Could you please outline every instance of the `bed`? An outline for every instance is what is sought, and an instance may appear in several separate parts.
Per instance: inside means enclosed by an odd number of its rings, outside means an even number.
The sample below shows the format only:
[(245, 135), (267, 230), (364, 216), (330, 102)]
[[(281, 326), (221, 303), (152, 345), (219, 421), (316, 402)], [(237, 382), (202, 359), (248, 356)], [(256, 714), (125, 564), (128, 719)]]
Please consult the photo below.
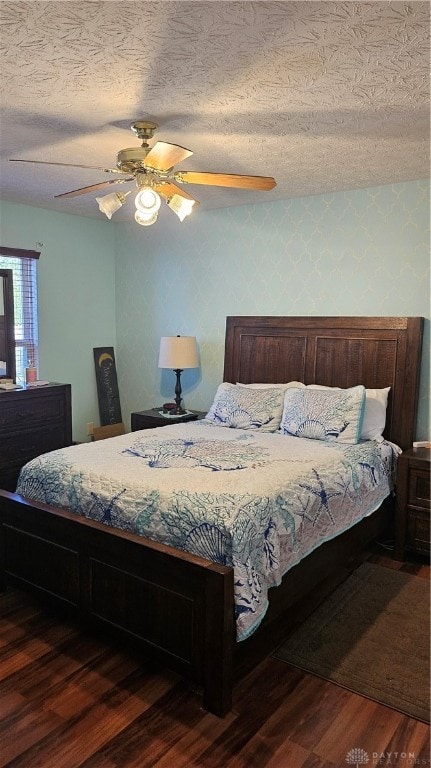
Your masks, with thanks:
[[(82, 467), (73, 470), (74, 490), (65, 493), (57, 478), (71, 472), (66, 453), (58, 451), (53, 494), (35, 495), (37, 501), (0, 491), (1, 585), (11, 584), (30, 591), (57, 607), (65, 609), (84, 621), (139, 644), (140, 648), (186, 676), (203, 689), (203, 706), (221, 716), (231, 709), (233, 680), (275, 647), (286, 633), (361, 561), (366, 545), (386, 527), (393, 508), (389, 485), (383, 493), (377, 487), (376, 474), (395, 457), (391, 443), (405, 450), (414, 438), (423, 320), (419, 318), (331, 318), (227, 317), (226, 329), (224, 382), (239, 383), (242, 394), (260, 400), (268, 387), (296, 381), (288, 397), (321, 398), (311, 385), (354, 391), (390, 388), (383, 444), (370, 440), (372, 453), (364, 454), (366, 444), (334, 445), (334, 422), (328, 426), (329, 440), (300, 439), (282, 410), (286, 435), (244, 429), (241, 420), (228, 430), (214, 419), (206, 422), (166, 427), (109, 440), (108, 456), (93, 453), (92, 479), (85, 487), (94, 513), (89, 518), (82, 515), (83, 503), (76, 490)], [(258, 465), (263, 464), (265, 476), (274, 475), (274, 499), (269, 517), (260, 512), (269, 583), (264, 589), (255, 578), (254, 562), (226, 556), (226, 547), (238, 551), (238, 541), (244, 539), (244, 524), (237, 539), (220, 543), (220, 526), (214, 526), (214, 513), (220, 515), (220, 488), (224, 488), (223, 511), (232, 500), (239, 476), (254, 505), (253, 482), (259, 486)], [(162, 477), (158, 493), (165, 493), (163, 519), (157, 519), (158, 535), (149, 528), (136, 499), (131, 523), (123, 528), (114, 527), (123, 491), (108, 473), (108, 463), (122, 462), (130, 488), (137, 472)], [(301, 510), (288, 508), (280, 494), (288, 453), (288, 444), (292, 442), (308, 455), (311, 443), (320, 449), (321, 456), (310, 463), (310, 476), (300, 479), (293, 472), (292, 484), (320, 496), (313, 510), (299, 493), (295, 493), (309, 530), (321, 527), (321, 543), (307, 539), (304, 552), (298, 552), (302, 529), (290, 524), (301, 517)], [(340, 474), (329, 492), (327, 467), (340, 449), (345, 466), (356, 453), (365, 483), (359, 495), (364, 501), (357, 518), (346, 518), (348, 490), (340, 486)], [(205, 475), (211, 482), (199, 496), (207, 517), (201, 519), (200, 540), (186, 551), (177, 530), (172, 510), (189, 513), (192, 483)], [(40, 465), (27, 466), (20, 486), (27, 498), (39, 481)], [(203, 557), (202, 532), (213, 541), (216, 532), (219, 556)], [(107, 477), (109, 504), (99, 505), (95, 477)], [(87, 445), (66, 449), (82, 461), (95, 447)], [(171, 476), (174, 490), (181, 482), (182, 507), (168, 493)], [(224, 453), (220, 455), (220, 444), (208, 465), (208, 449), (221, 439)], [(256, 382), (266, 385), (263, 392), (247, 386)], [(286, 452), (282, 462), (273, 445)], [(197, 528), (189, 528), (189, 544)], [(284, 533), (276, 540), (277, 525)], [(229, 394), (238, 388), (224, 386)], [(266, 487), (261, 496), (271, 498)], [(205, 465), (200, 461), (205, 446)]]

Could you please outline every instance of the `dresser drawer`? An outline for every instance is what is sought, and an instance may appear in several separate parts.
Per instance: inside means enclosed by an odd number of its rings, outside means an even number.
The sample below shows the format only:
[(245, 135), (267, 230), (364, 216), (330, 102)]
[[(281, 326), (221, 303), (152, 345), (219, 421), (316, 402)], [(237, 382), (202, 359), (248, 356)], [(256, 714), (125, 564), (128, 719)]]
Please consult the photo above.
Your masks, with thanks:
[(410, 449), (401, 454), (398, 460), (396, 488), (396, 517), (394, 557), (399, 560), (404, 560), (406, 550), (428, 557), (430, 550), (430, 450), (424, 447)]
[(13, 434), (0, 440), (0, 463), (3, 468), (7, 468), (8, 464), (15, 464), (18, 460), (21, 465), (33, 458), (41, 454), (63, 447), (67, 444), (65, 427), (63, 423), (44, 426), (27, 432), (27, 433)]
[(14, 401), (10, 400), (2, 407), (3, 403), (0, 395), (0, 434), (11, 431), (27, 430), (33, 426), (38, 426), (48, 421), (63, 421), (65, 417), (65, 399), (61, 392), (54, 395), (50, 394), (45, 397), (39, 397), (36, 401), (31, 398), (18, 398)]
[(409, 488), (408, 501), (411, 505), (425, 509), (430, 509), (430, 473), (425, 470), (415, 468), (411, 468), (409, 476)]

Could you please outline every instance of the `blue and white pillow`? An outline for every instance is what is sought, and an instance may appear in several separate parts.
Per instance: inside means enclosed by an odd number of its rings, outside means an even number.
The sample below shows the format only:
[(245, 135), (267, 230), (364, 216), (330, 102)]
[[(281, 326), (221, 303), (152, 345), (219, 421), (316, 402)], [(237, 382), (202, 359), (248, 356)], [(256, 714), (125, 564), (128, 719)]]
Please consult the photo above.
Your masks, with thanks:
[[(386, 417), (388, 398), (390, 387), (380, 389), (370, 388), (365, 388), (365, 403), (361, 434), (361, 440), (376, 440), (378, 443), (383, 441), (383, 434), (386, 423)], [(341, 388), (333, 388), (326, 386), (314, 384), (306, 386), (310, 389), (330, 390), (333, 389), (339, 391)]]
[(206, 419), (220, 426), (268, 432), (274, 432), (279, 429), (283, 408), (285, 390), (283, 388), (253, 389), (223, 382), (218, 388), (212, 406), (207, 414)]
[(360, 439), (365, 403), (365, 389), (362, 384), (348, 389), (340, 390), (319, 390), (304, 388), (293, 388), (285, 390), (284, 408), (280, 427), (280, 431), (284, 434), (305, 438), (344, 443), (356, 444)]

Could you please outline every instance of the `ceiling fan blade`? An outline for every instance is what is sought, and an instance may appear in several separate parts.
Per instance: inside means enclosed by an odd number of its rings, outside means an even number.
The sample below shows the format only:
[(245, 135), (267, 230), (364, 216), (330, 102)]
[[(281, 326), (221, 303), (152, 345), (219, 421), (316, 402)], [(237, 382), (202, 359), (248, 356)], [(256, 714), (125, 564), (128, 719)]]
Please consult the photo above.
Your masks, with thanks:
[(88, 169), (97, 170), (108, 173), (113, 173), (124, 174), (124, 172), (118, 169), (107, 168), (103, 168), (98, 166), (90, 166), (86, 165), (56, 162), (43, 161), (20, 159), (10, 159), (9, 162), (17, 162), (39, 164), (55, 165), (58, 166), (80, 168)]
[(193, 152), (181, 146), (160, 141), (159, 140), (149, 152), (144, 161), (144, 167), (163, 172), (167, 172), (169, 170), (175, 165), (181, 162), (193, 154)]
[(191, 195), (183, 189), (169, 181), (164, 181), (154, 185), (154, 187), (161, 197), (165, 199), (170, 199), (174, 195), (178, 195), (185, 199), (189, 200), (193, 200), (195, 204), (199, 205), (199, 201), (198, 201)]
[(118, 179), (102, 182), (81, 188), (65, 193), (53, 196), (56, 198), (66, 198), (73, 197), (104, 189), (108, 188), (110, 185), (114, 185), (118, 184), (127, 183), (135, 179), (132, 177), (125, 179)]
[(262, 191), (271, 189), (277, 185), (273, 177), (254, 176), (205, 172), (200, 172), (187, 171), (183, 172), (178, 172), (174, 174), (174, 179), (181, 183), (201, 184), (213, 186), (218, 186), (239, 188)]

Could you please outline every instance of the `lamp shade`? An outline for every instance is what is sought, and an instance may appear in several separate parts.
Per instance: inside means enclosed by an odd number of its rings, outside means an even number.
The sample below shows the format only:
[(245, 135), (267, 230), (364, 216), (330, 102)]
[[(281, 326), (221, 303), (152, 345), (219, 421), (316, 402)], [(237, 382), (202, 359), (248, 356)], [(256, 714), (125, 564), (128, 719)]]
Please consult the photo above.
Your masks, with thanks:
[(115, 212), (121, 208), (124, 203), (126, 199), (126, 195), (131, 193), (129, 192), (123, 194), (119, 192), (115, 193), (111, 193), (102, 197), (96, 197), (96, 200), (98, 203), (100, 211), (106, 215), (109, 220)]
[(196, 202), (197, 201), (184, 198), (177, 194), (174, 194), (167, 202), (168, 207), (170, 207), (176, 214), (181, 221), (192, 212), (193, 207)]
[(160, 343), (158, 368), (180, 369), (195, 368), (199, 367), (198, 351), (195, 337), (187, 336), (172, 336), (168, 337), (162, 337)]

